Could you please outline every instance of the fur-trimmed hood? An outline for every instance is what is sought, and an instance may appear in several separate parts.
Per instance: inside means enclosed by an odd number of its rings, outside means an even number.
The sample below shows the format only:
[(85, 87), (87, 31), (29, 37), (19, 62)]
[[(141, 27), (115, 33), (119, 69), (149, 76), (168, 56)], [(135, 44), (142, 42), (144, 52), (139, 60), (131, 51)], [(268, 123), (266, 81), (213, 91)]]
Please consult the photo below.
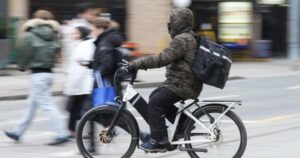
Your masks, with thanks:
[(34, 28), (41, 25), (47, 25), (53, 28), (54, 31), (59, 31), (60, 24), (57, 21), (53, 20), (46, 20), (35, 18), (36, 19), (31, 19), (25, 22), (22, 27), (21, 30), (25, 32), (29, 30), (30, 28)]
[(59, 30), (59, 23), (53, 20), (32, 19), (31, 19), (24, 23), (24, 24), (22, 27), (22, 31), (27, 32), (28, 32), (32, 33), (41, 38), (44, 40), (49, 41), (55, 40), (56, 37), (57, 39), (57, 33)]

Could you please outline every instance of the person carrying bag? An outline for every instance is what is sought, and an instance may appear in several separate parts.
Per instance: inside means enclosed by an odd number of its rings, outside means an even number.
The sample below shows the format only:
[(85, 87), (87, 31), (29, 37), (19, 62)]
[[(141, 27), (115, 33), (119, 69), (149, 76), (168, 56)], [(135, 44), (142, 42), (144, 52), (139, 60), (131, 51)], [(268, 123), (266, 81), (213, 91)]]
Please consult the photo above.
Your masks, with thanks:
[(94, 74), (95, 78), (95, 88), (92, 93), (92, 99), (93, 107), (96, 107), (106, 105), (107, 103), (111, 103), (115, 101), (114, 100), (116, 96), (116, 91), (114, 87), (113, 87), (108, 79), (102, 77), (100, 71), (96, 71)]

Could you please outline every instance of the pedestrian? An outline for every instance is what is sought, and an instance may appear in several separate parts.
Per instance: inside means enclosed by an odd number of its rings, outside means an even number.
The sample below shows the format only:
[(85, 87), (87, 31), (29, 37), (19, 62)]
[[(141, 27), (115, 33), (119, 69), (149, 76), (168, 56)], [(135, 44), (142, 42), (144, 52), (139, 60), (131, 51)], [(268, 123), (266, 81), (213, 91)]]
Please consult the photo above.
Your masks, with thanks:
[(66, 128), (62, 120), (62, 116), (55, 104), (52, 97), (50, 89), (53, 82), (52, 69), (54, 66), (59, 47), (60, 47), (59, 43), (58, 34), (59, 26), (58, 22), (54, 21), (52, 13), (48, 11), (44, 10), (39, 10), (34, 13), (34, 18), (29, 20), (23, 25), (22, 30), (24, 30), (24, 36), (21, 43), (20, 54), (18, 62), (18, 70), (24, 71), (28, 69), (31, 70), (31, 83), (30, 92), (28, 98), (28, 103), (27, 107), (19, 124), (11, 131), (5, 131), (6, 136), (16, 141), (18, 141), (31, 124), (35, 116), (36, 111), (38, 107), (42, 107), (45, 111), (45, 113), (48, 117), (56, 131), (57, 134), (55, 140), (48, 145), (56, 145), (68, 142), (69, 133)]
[(62, 39), (62, 45), (63, 43), (62, 52), (63, 61), (62, 66), (64, 72), (67, 72), (70, 64), (70, 59), (74, 45), (75, 44), (73, 39), (72, 36), (74, 33), (76, 27), (81, 26), (91, 29), (92, 25), (92, 23), (95, 19), (99, 17), (100, 13), (100, 9), (96, 8), (94, 4), (89, 2), (83, 2), (75, 5), (74, 10), (76, 15), (65, 25), (64, 26), (61, 33), (63, 38)]
[[(106, 86), (114, 86), (114, 74), (117, 68), (118, 60), (118, 56), (119, 52), (116, 48), (120, 47), (123, 41), (123, 39), (121, 35), (115, 27), (111, 27), (111, 21), (103, 18), (97, 18), (93, 23), (92, 30), (93, 28), (93, 34), (96, 39), (94, 43), (96, 47), (96, 48), (93, 59), (89, 64), (84, 64), (84, 63), (81, 65), (86, 65), (93, 70), (95, 74), (97, 73), (101, 74), (101, 77)], [(95, 87), (97, 86), (95, 81)]]
[(84, 103), (88, 99), (93, 87), (93, 74), (92, 70), (91, 70), (86, 67), (81, 66), (79, 63), (80, 60), (88, 61), (92, 60), (95, 49), (93, 42), (94, 40), (89, 37), (91, 30), (88, 28), (81, 26), (75, 28), (73, 36), (72, 36), (76, 43), (73, 48), (70, 60), (70, 65), (67, 73), (67, 77), (65, 87), (64, 94), (68, 95), (67, 109), (70, 113), (69, 118), (68, 128), (71, 134), (71, 137), (75, 137), (76, 122), (79, 117)]
[[(128, 68), (129, 72), (135, 72), (139, 69), (144, 69), (157, 68), (166, 66), (167, 69), (166, 74), (166, 82), (158, 88), (152, 92), (147, 108), (147, 121), (149, 124), (151, 133), (150, 140), (141, 140), (145, 142), (139, 146), (140, 148), (148, 152), (164, 152), (171, 148), (170, 147), (165, 119), (166, 118), (172, 122), (174, 122), (175, 117), (178, 110), (174, 105), (176, 102), (187, 99), (194, 99), (198, 97), (202, 89), (203, 84), (199, 82), (193, 74), (191, 67), (197, 51), (197, 42), (192, 31), (193, 18), (193, 14), (191, 10), (184, 8), (177, 8), (172, 11), (169, 18), (168, 28), (172, 39), (168, 48), (164, 49), (162, 53), (138, 59), (132, 62)], [(182, 133), (183, 129), (177, 129)]]
[[(118, 85), (114, 85), (114, 74), (117, 69), (118, 57), (118, 51), (116, 48), (120, 47), (123, 41), (123, 39), (119, 32), (114, 28), (116, 27), (111, 27), (111, 21), (107, 19), (101, 18), (97, 18), (93, 23), (93, 36), (97, 38), (94, 43), (96, 48), (94, 55), (93, 60), (87, 63), (82, 60), (81, 63), (82, 66), (86, 66), (93, 70), (95, 78), (94, 84), (94, 88), (98, 88), (96, 76), (101, 76), (101, 77), (103, 87), (109, 87), (113, 86), (118, 91), (119, 82)], [(92, 120), (90, 123), (90, 131), (89, 135), (91, 141), (89, 151), (91, 152), (95, 152), (95, 143), (93, 139), (94, 133), (94, 123)], [(103, 114), (100, 119), (103, 126), (109, 126), (111, 115), (109, 114), (105, 115)]]

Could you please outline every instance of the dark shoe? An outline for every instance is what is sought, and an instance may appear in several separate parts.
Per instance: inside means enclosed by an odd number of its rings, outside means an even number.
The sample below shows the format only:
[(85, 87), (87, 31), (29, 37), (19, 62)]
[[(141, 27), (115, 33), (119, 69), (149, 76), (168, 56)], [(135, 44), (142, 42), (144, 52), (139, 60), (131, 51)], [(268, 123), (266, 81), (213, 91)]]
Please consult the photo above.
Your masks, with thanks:
[(56, 145), (60, 145), (63, 144), (70, 141), (69, 140), (68, 138), (57, 138), (52, 142), (47, 145), (54, 145), (52, 146)]
[(143, 143), (149, 142), (151, 138), (149, 133), (147, 133), (141, 132), (139, 136), (139, 138), (142, 142)]
[(19, 140), (20, 137), (12, 132), (4, 131), (5, 135), (10, 138), (16, 141), (20, 141)]
[(140, 145), (140, 149), (145, 150), (143, 151), (153, 153), (160, 152), (167, 152), (169, 150), (170, 146), (170, 145), (169, 141), (164, 139), (163, 141), (159, 141), (152, 139), (150, 139), (150, 141), (146, 143), (144, 143)]

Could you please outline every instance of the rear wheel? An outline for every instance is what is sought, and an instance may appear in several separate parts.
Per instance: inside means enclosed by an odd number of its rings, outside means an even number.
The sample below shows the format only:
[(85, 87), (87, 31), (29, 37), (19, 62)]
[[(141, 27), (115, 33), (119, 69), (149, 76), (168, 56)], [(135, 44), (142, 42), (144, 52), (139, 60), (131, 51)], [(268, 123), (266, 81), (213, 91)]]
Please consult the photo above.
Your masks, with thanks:
[[(247, 143), (247, 134), (244, 125), (239, 117), (233, 112), (229, 110), (221, 119), (221, 120), (212, 127), (212, 131), (214, 132), (215, 136), (214, 141), (209, 143), (197, 143), (185, 144), (186, 148), (203, 149), (207, 149), (208, 153), (204, 153), (192, 151), (187, 151), (191, 158), (214, 158), (225, 157), (232, 158), (230, 157), (237, 158), (241, 158), (245, 150)], [(199, 120), (208, 128), (209, 128), (216, 119), (225, 111), (227, 107), (218, 105), (213, 105), (211, 106), (207, 106), (197, 110), (192, 114)], [(190, 119), (187, 124), (184, 134), (184, 140), (207, 140), (211, 138), (211, 134), (205, 130), (193, 120)]]
[(112, 121), (114, 116), (119, 109), (115, 107), (109, 106), (105, 106), (103, 107), (95, 108), (87, 112), (82, 118), (79, 123), (77, 130), (77, 145), (81, 154), (87, 158), (100, 157), (121, 158), (129, 158), (133, 153), (138, 143), (138, 133), (137, 128), (130, 115), (128, 115), (124, 112), (121, 112), (119, 119), (117, 121), (115, 126), (110, 134), (106, 133)]

